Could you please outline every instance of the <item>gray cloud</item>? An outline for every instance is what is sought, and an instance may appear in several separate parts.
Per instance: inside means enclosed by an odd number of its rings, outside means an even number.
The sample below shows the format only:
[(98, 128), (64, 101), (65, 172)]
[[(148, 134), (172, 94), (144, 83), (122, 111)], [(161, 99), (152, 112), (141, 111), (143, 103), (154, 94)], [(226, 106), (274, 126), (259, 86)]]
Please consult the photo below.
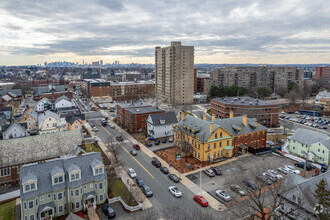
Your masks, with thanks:
[[(134, 1), (130, 0), (83, 0), (78, 2), (73, 0), (62, 0), (45, 2), (40, 0), (5, 0), (0, 3), (0, 9), (28, 22), (40, 24), (32, 27), (29, 32), (51, 36), (45, 42), (32, 41), (33, 48), (13, 45), (9, 48), (9, 53), (15, 55), (47, 55), (55, 53), (73, 53), (86, 56), (99, 55), (117, 55), (143, 57), (153, 57), (155, 45), (168, 45), (170, 40), (180, 40), (186, 45), (193, 45), (204, 54), (212, 56), (220, 51), (224, 54), (232, 54), (230, 50), (238, 51), (242, 54), (252, 54), (256, 52), (266, 54), (283, 54), (298, 53), (319, 54), (326, 53), (325, 49), (330, 47), (330, 15), (329, 11), (330, 2), (321, 0), (307, 1), (301, 0), (294, 3), (284, 0), (273, 1), (261, 0), (246, 0), (242, 1), (222, 0), (159, 1), (145, 0)], [(24, 23), (14, 23), (10, 21), (4, 26), (5, 30), (17, 31), (18, 35), (25, 27)], [(107, 48), (115, 47), (120, 46), (127, 48), (137, 46), (136, 49), (126, 49), (108, 52)]]

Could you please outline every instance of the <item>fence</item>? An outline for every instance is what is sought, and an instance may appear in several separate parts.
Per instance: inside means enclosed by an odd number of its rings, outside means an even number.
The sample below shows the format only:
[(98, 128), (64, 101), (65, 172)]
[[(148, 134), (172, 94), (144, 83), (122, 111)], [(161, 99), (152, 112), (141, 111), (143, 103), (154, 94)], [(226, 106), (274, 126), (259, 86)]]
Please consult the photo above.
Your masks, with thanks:
[(121, 203), (125, 208), (126, 209), (133, 212), (134, 211), (140, 210), (142, 208), (140, 204), (139, 204), (136, 206), (130, 206), (125, 203), (121, 198), (120, 195), (119, 197), (115, 197), (110, 199), (111, 198), (108, 198), (108, 202), (109, 204), (120, 201)]

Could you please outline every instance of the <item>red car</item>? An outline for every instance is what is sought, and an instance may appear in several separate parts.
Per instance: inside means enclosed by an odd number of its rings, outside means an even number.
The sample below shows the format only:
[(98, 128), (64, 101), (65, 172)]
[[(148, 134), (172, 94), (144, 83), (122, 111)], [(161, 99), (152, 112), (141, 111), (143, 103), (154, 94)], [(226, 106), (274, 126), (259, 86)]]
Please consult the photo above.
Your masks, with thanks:
[(135, 150), (140, 150), (140, 146), (138, 144), (134, 144), (133, 147)]
[(208, 202), (207, 201), (204, 197), (197, 195), (195, 195), (194, 198), (195, 201), (201, 205), (201, 206), (206, 207), (208, 206)]
[(76, 215), (83, 219), (84, 219), (84, 213), (82, 212), (78, 212), (74, 214), (76, 214)]

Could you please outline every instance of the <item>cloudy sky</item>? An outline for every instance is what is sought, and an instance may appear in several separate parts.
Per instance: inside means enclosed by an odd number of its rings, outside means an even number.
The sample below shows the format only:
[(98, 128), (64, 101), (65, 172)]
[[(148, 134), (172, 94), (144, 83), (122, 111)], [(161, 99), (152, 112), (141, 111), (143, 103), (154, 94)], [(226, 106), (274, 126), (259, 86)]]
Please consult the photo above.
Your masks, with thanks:
[(0, 65), (14, 65), (35, 64), (63, 60), (82, 63), (83, 59), (87, 62), (102, 60), (106, 63), (118, 60), (122, 63), (138, 62), (143, 63), (154, 63), (154, 46), (167, 46), (172, 41), (181, 40), (183, 45), (195, 45), (195, 63), (330, 63), (330, 0), (183, 0), (179, 1), (169, 0), (63, 0), (44, 1), (40, 0), (0, 0)]

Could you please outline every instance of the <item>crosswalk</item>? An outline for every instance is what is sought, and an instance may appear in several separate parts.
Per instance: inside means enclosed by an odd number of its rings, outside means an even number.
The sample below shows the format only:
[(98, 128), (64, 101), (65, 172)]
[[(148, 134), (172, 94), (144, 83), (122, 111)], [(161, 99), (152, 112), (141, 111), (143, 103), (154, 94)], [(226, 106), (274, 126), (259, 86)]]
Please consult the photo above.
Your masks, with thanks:
[(106, 146), (113, 145), (120, 143), (121, 144), (130, 142), (128, 141), (130, 140), (126, 140), (119, 142), (113, 141), (115, 142), (105, 143)]

